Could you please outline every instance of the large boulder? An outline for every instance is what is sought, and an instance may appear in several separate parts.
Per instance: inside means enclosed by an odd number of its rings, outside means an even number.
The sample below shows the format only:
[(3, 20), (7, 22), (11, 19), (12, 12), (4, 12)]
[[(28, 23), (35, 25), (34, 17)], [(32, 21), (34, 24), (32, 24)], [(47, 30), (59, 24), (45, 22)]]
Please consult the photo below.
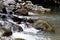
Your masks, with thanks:
[(39, 20), (35, 22), (33, 26), (35, 26), (33, 27), (39, 30), (50, 32), (55, 32), (55, 30), (53, 26), (51, 25), (46, 21), (42, 20)]

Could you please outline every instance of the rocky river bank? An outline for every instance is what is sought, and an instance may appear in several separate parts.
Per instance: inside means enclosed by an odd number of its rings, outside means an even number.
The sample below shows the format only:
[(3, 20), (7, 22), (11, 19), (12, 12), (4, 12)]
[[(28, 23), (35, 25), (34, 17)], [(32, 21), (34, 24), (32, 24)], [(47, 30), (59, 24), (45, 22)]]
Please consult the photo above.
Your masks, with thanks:
[(0, 3), (1, 7), (0, 5), (0, 40), (60, 40), (60, 30), (59, 32), (60, 28), (60, 18), (59, 13), (60, 13), (56, 7), (53, 11), (51, 8), (46, 8), (42, 6), (33, 4), (31, 1), (25, 1), (25, 2), (21, 0), (17, 1), (13, 0), (1, 0)]

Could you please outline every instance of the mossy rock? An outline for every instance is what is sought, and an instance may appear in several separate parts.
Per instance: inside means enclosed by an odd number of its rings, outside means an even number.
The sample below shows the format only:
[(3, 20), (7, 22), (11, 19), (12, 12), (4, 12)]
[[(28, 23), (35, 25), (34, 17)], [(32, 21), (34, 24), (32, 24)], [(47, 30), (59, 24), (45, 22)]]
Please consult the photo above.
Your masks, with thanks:
[(17, 40), (23, 40), (25, 39), (19, 38), (14, 39)]
[(4, 32), (2, 36), (4, 36), (8, 37), (12, 35), (12, 32), (8, 30)]
[[(36, 29), (46, 31), (51, 32), (55, 32), (54, 26), (47, 22), (48, 21), (41, 20), (36, 21), (33, 25), (35, 29), (36, 27)], [(41, 24), (43, 25), (42, 29), (40, 25)]]

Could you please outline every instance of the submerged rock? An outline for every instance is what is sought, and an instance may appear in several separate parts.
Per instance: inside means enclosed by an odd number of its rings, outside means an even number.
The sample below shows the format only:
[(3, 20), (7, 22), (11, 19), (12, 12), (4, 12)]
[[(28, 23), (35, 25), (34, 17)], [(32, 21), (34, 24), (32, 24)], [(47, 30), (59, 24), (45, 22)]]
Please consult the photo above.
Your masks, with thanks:
[(47, 22), (48, 21), (39, 20), (38, 21), (37, 20), (35, 24), (34, 22), (34, 28), (38, 29), (39, 30), (50, 32), (55, 32), (55, 31), (54, 27)]
[(19, 32), (23, 31), (22, 27), (15, 25), (13, 25), (12, 30), (12, 32), (17, 32), (15, 31)]

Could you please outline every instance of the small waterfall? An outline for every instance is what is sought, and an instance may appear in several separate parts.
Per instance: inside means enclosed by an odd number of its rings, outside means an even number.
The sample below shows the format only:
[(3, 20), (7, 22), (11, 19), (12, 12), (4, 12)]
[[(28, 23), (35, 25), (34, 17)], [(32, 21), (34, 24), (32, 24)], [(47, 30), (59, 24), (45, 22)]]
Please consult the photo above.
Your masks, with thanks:
[[(6, 19), (9, 20), (4, 22), (5, 24), (5, 26), (4, 27), (8, 29), (11, 27), (11, 30), (13, 33), (11, 37), (12, 37), (12, 39), (18, 38), (22, 38), (26, 40), (52, 40), (48, 37), (47, 39), (45, 36), (37, 35), (38, 31), (39, 32), (41, 31), (36, 29), (32, 26), (33, 25), (28, 22), (22, 22), (19, 24), (18, 24), (9, 18)], [(14, 30), (13, 31), (13, 27), (16, 28), (12, 25), (15, 25), (17, 27), (21, 27), (23, 30), (24, 31), (18, 32), (18, 28), (17, 28)], [(8, 39), (8, 38), (7, 37), (7, 39)]]
[(16, 24), (18, 23), (11, 21), (13, 20), (8, 19), (10, 20), (7, 20), (15, 25), (17, 25), (16, 28), (18, 26), (22, 28), (24, 30), (21, 32), (30, 33), (36, 34), (40, 31), (38, 30), (31, 26), (33, 25), (27, 22), (21, 22), (20, 24)]
[(23, 30), (23, 32), (28, 33), (38, 34), (36, 33), (40, 31), (32, 27), (32, 24), (29, 23), (29, 25), (23, 22), (20, 22), (22, 23), (18, 25), (21, 26)]

